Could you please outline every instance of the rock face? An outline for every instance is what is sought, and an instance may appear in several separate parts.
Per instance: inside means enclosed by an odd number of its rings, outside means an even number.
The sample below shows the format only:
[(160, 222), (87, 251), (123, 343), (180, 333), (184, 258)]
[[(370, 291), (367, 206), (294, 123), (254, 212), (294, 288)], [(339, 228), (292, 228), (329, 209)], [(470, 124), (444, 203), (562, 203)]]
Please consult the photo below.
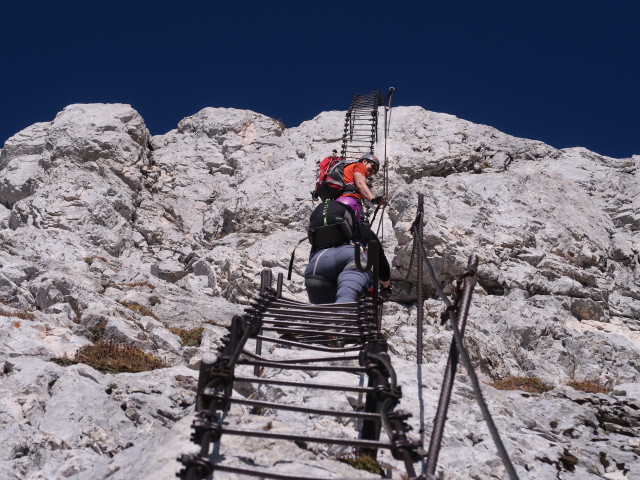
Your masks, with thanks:
[[(240, 312), (256, 289), (262, 268), (285, 271), (292, 250), (305, 233), (316, 162), (340, 146), (344, 112), (326, 112), (289, 130), (275, 120), (250, 111), (207, 108), (179, 122), (177, 130), (151, 137), (140, 115), (128, 105), (70, 105), (51, 122), (34, 124), (6, 141), (0, 153), (0, 442), (0, 477), (10, 479), (88, 479), (173, 478), (180, 467), (174, 457), (193, 450), (188, 438), (197, 372), (191, 369), (203, 352), (213, 350), (233, 314)], [(425, 241), (438, 278), (448, 292), (473, 252), (482, 259), (465, 339), (492, 411), (520, 478), (640, 478), (640, 156), (616, 160), (579, 148), (557, 150), (540, 142), (511, 137), (492, 128), (416, 107), (397, 107), (387, 145), (390, 201), (384, 217), (384, 246), (393, 263), (396, 286), (406, 288), (386, 305), (384, 325), (404, 392), (402, 407), (413, 412), (416, 431), (420, 428), (418, 397), (424, 397), (426, 430), (429, 434), (451, 334), (439, 321), (441, 303), (427, 299), (422, 377), (416, 377), (415, 267), (407, 278), (418, 192), (425, 194)], [(498, 478), (503, 470), (464, 373), (458, 376), (438, 466), (440, 478)], [(98, 328), (103, 338), (130, 344), (162, 358), (170, 367), (138, 374), (103, 374), (86, 365), (60, 366), (50, 360), (72, 356), (83, 346), (93, 343)], [(316, 469), (349, 478), (368, 475), (335, 461), (341, 451), (307, 451), (293, 446), (286, 459), (297, 473)], [(264, 443), (225, 439), (232, 456), (252, 458), (272, 450), (256, 463), (266, 467), (285, 457)], [(503, 378), (535, 376), (554, 388), (543, 394), (498, 390), (489, 384)], [(305, 301), (302, 275), (307, 254), (298, 252), (292, 281), (284, 286), (284, 295)], [(201, 347), (185, 347), (170, 328), (205, 328)], [(307, 394), (265, 391), (263, 396), (322, 406), (328, 400)], [(566, 384), (589, 381), (612, 387), (610, 393), (585, 393)], [(310, 418), (274, 418), (273, 423), (308, 428)], [(396, 461), (383, 454), (380, 459), (400, 479)], [(241, 422), (265, 422), (267, 418), (239, 412)]]

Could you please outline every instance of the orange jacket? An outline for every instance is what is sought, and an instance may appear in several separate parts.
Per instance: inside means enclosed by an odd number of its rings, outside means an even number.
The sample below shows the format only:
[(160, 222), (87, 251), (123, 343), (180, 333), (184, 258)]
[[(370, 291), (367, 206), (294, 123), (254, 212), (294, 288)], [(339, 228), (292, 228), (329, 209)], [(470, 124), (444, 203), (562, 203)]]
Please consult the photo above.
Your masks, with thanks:
[(367, 169), (362, 162), (356, 162), (346, 166), (344, 169), (343, 175), (345, 186), (349, 185), (353, 191), (349, 192), (347, 187), (347, 192), (343, 195), (352, 196), (359, 199), (363, 196), (357, 192), (355, 185), (355, 180), (354, 176), (355, 172), (361, 173), (367, 179)]

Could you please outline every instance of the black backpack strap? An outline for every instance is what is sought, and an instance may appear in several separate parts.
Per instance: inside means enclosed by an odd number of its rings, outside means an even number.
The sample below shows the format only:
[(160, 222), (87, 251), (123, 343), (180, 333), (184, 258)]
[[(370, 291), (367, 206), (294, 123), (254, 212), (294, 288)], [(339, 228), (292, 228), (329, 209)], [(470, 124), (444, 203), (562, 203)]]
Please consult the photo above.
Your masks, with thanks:
[(292, 272), (294, 261), (295, 251), (300, 244), (305, 240), (307, 240), (307, 237), (304, 237), (297, 243), (292, 252), (289, 265), (288, 272), (287, 280), (289, 281), (291, 280)]

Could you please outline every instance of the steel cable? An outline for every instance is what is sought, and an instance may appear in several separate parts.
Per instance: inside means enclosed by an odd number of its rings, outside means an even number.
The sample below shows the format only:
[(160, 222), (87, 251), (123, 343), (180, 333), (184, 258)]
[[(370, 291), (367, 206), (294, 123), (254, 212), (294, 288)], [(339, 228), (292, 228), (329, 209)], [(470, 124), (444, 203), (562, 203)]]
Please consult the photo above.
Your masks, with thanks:
[[(430, 279), (440, 299), (444, 302), (447, 307), (451, 307), (451, 302), (443, 290), (436, 278), (434, 269), (433, 268), (427, 257), (427, 252), (423, 242), (421, 238), (419, 238), (419, 245), (423, 253), (424, 263), (427, 268), (427, 272)], [(419, 237), (418, 233), (418, 227), (414, 224), (413, 228), (415, 236)]]
[[(457, 360), (457, 355), (459, 354), (467, 372), (478, 403), (502, 462), (511, 480), (518, 480), (518, 476), (505, 448), (485, 400), (467, 350), (464, 345), (462, 333), (456, 322), (458, 318), (466, 318), (473, 289), (470, 285), (462, 291), (464, 297), (463, 306), (463, 311), (459, 311), (457, 316), (454, 312), (451, 302), (437, 281), (434, 270), (428, 259), (423, 240), (419, 234), (418, 222), (416, 220), (412, 226), (414, 237), (423, 253), (423, 259), (430, 279), (438, 295), (447, 307), (449, 320), (453, 332), (455, 349), (449, 354)], [(423, 468), (423, 472), (427, 474), (428, 478), (433, 478), (440, 448), (442, 432), (436, 432), (432, 436), (432, 440), (427, 457), (427, 461)], [(444, 403), (438, 406), (438, 412), (434, 420), (434, 429), (439, 428), (443, 429), (448, 407), (449, 399), (442, 396), (442, 391), (440, 396)], [(477, 269), (478, 259), (476, 255), (472, 255), (469, 264), (474, 276)], [(455, 376), (455, 364), (449, 367), (449, 363), (446, 367), (453, 369), (445, 373), (445, 383), (448, 375)], [(422, 279), (418, 278), (418, 288), (422, 288)]]
[(476, 375), (467, 350), (464, 344), (462, 335), (458, 327), (454, 318), (453, 312), (450, 312), (449, 318), (454, 337), (460, 356), (469, 376), (476, 398), (500, 457), (511, 480), (519, 480), (518, 476), (507, 452), (494, 421), (489, 410), (483, 395), (477, 375)]

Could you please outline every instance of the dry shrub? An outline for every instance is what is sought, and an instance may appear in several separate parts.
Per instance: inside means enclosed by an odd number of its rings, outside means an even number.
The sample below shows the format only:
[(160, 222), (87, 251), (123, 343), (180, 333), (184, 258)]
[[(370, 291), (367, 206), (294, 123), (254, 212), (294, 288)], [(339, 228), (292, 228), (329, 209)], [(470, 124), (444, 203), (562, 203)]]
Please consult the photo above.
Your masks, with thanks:
[(183, 346), (200, 346), (201, 344), (204, 328), (185, 329), (174, 327), (170, 327), (169, 330), (173, 333), (180, 337), (182, 342)]
[(11, 317), (19, 318), (25, 320), (33, 320), (36, 318), (34, 314), (30, 312), (26, 311), (20, 311), (12, 312), (4, 309), (0, 309), (0, 316)]
[(97, 370), (106, 373), (139, 372), (152, 370), (168, 366), (163, 361), (150, 354), (147, 353), (136, 347), (130, 345), (117, 343), (113, 341), (100, 341), (93, 345), (88, 345), (81, 348), (72, 359), (64, 358), (52, 359), (54, 362), (64, 366), (79, 363), (83, 363), (91, 366)]
[(89, 334), (88, 338), (90, 341), (95, 343), (102, 340), (104, 338), (107, 322), (108, 321), (104, 320), (96, 325), (88, 328)]
[(141, 281), (143, 282), (122, 283), (118, 284), (118, 286), (133, 287), (131, 288), (139, 287), (143, 287), (147, 288), (151, 290), (155, 290), (155, 286), (145, 281)]
[(495, 388), (502, 390), (522, 390), (529, 393), (543, 393), (552, 389), (552, 386), (535, 377), (509, 377), (490, 384)]
[(567, 385), (577, 390), (580, 390), (589, 393), (602, 393), (607, 394), (611, 393), (612, 389), (610, 386), (600, 383), (596, 381), (568, 381)]
[(89, 265), (91, 265), (92, 264), (94, 260), (99, 260), (104, 263), (109, 263), (109, 260), (101, 256), (95, 255), (93, 256), (85, 257), (83, 260)]
[(144, 316), (149, 316), (157, 320), (157, 318), (149, 308), (143, 305), (133, 302), (117, 302), (130, 310)]
[(284, 122), (279, 118), (272, 118), (278, 126), (278, 127), (284, 131), (286, 128)]

